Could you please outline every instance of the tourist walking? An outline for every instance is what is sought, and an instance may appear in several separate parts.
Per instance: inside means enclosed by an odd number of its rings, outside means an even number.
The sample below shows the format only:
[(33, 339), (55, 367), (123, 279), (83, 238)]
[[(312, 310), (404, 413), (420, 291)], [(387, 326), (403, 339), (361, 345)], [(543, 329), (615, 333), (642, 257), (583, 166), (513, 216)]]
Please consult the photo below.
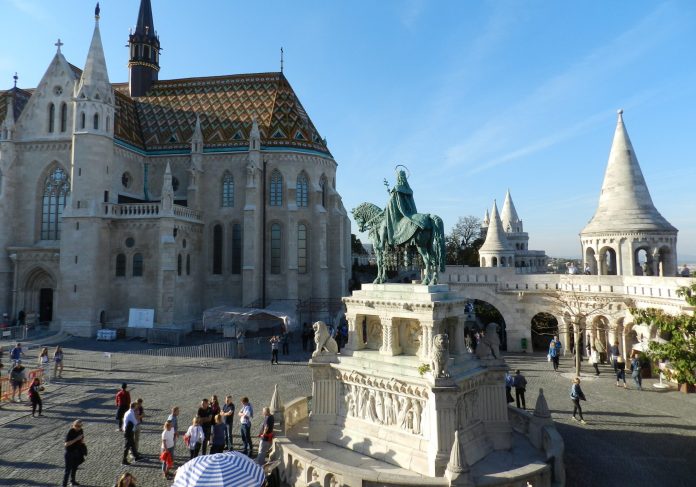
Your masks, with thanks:
[(144, 414), (143, 399), (139, 397), (136, 401), (137, 407), (136, 405), (135, 414), (137, 422), (135, 426), (134, 433), (134, 439), (136, 450), (139, 450), (139, 442), (142, 426)]
[(243, 445), (243, 454), (251, 457), (252, 447), (251, 437), (250, 435), (251, 421), (253, 417), (253, 408), (247, 397), (243, 397), (241, 401), (242, 402), (242, 406), (238, 414), (240, 418), (240, 433)]
[(279, 340), (278, 336), (273, 336), (269, 341), (271, 345), (271, 349), (272, 355), (271, 360), (271, 364), (278, 364), (278, 356)]
[(207, 454), (207, 450), (210, 437), (213, 418), (212, 410), (208, 400), (204, 398), (201, 402), (197, 415), (199, 419), (199, 424), (203, 431), (203, 437), (201, 441), (201, 450), (203, 455)]
[(135, 461), (139, 461), (141, 457), (138, 451), (135, 441), (135, 429), (137, 425), (137, 416), (136, 414), (137, 402), (132, 402), (123, 419), (124, 443), (124, 448), (122, 461), (122, 465), (130, 465), (128, 458), (128, 453), (131, 453)]
[(593, 347), (590, 354), (590, 358), (589, 360), (595, 370), (595, 375), (599, 377), (600, 373), (598, 366), (599, 359), (599, 355), (597, 349)]
[(118, 430), (121, 431), (123, 430), (123, 417), (130, 407), (131, 401), (130, 393), (127, 390), (127, 383), (123, 382), (121, 388), (117, 393), (115, 397), (115, 403), (117, 407), (116, 417), (118, 425)]
[[(22, 364), (20, 359), (13, 367), (10, 372), (10, 377), (9, 377), (12, 389), (12, 396), (11, 401), (21, 403), (22, 399), (21, 395), (23, 386), (26, 381), (26, 369)], [(17, 400), (14, 399), (17, 394)]]
[(224, 451), (227, 426), (224, 422), (221, 414), (214, 415), (214, 423), (211, 429), (211, 443), (210, 454), (218, 453), (222, 453)]
[(62, 378), (63, 369), (64, 365), (64, 354), (61, 346), (57, 346), (54, 352), (53, 357), (54, 367), (53, 378)]
[(508, 372), (510, 371), (506, 371), (505, 376), (506, 399), (508, 404), (514, 402), (514, 399), (511, 393), (512, 388), (514, 385), (514, 380), (513, 376)]
[(76, 473), (78, 466), (84, 462), (84, 458), (88, 452), (84, 440), (84, 433), (82, 429), (82, 422), (79, 420), (75, 420), (67, 434), (64, 442), (65, 452), (64, 456), (65, 462), (65, 468), (62, 486), (67, 487), (69, 478), (72, 486), (76, 486), (80, 484), (76, 481)]
[(42, 378), (46, 384), (50, 383), (50, 361), (48, 349), (47, 347), (43, 347), (38, 358), (38, 364), (42, 371)]
[(271, 413), (269, 407), (264, 407), (263, 412), (264, 418), (259, 436), (260, 440), (258, 452), (256, 459), (256, 463), (259, 465), (264, 465), (266, 456), (272, 444), (274, 427), (274, 417)]
[(520, 408), (520, 404), (522, 404), (521, 408), (526, 409), (525, 395), (527, 382), (526, 378), (522, 375), (520, 370), (518, 369), (514, 378), (513, 382), (515, 389), (516, 404), (517, 408)]
[(36, 417), (36, 411), (38, 406), (38, 416), (42, 416), (42, 399), (39, 393), (45, 389), (41, 385), (39, 377), (35, 377), (32, 382), (29, 388), (28, 394), (31, 402), (32, 408), (32, 417)]
[(635, 353), (631, 362), (632, 377), (637, 386), (639, 390), (642, 390), (642, 376), (641, 372), (642, 366), (638, 353)]
[(174, 460), (174, 454), (179, 433), (178, 423), (179, 407), (174, 405), (171, 409), (171, 413), (168, 416), (166, 421), (169, 421), (172, 425), (172, 429), (174, 432), (174, 447), (172, 451), (172, 460)]
[(10, 353), (10, 358), (12, 361), (14, 366), (15, 365), (20, 361), (21, 361), (21, 358), (25, 355), (22, 348), (21, 343), (18, 342), (15, 347), (13, 347)]
[(190, 452), (190, 458), (192, 459), (198, 456), (202, 445), (206, 439), (204, 431), (200, 424), (200, 416), (194, 416), (192, 422), (184, 436), (184, 440)]
[(620, 382), (623, 381), (623, 388), (627, 388), (625, 376), (625, 372), (626, 364), (624, 359), (622, 356), (618, 356), (616, 360), (616, 380), (617, 378), (616, 386), (620, 388)]
[(552, 361), (553, 365), (553, 370), (558, 372), (560, 356), (562, 346), (557, 336), (554, 336), (549, 345), (548, 356), (551, 361)]
[(128, 472), (124, 472), (119, 478), (117, 482), (115, 487), (136, 487), (136, 479)]
[(225, 444), (228, 450), (233, 450), (233, 422), (235, 410), (235, 406), (232, 400), (232, 395), (227, 395), (224, 403), (222, 407), (222, 413), (221, 413), (224, 418), (226, 427)]
[(161, 436), (161, 449), (162, 473), (164, 478), (168, 480), (169, 470), (173, 466), (174, 444), (174, 430), (171, 421), (167, 420), (164, 424)]
[(615, 373), (617, 372), (617, 359), (620, 357), (619, 344), (617, 340), (613, 345), (610, 346), (609, 351), (612, 365)]
[(585, 420), (584, 420), (581, 406), (579, 401), (586, 401), (586, 398), (580, 386), (580, 378), (576, 376), (573, 380), (570, 391), (570, 397), (573, 402), (574, 406), (572, 419), (577, 421), (576, 415), (578, 415), (582, 424), (586, 424)]

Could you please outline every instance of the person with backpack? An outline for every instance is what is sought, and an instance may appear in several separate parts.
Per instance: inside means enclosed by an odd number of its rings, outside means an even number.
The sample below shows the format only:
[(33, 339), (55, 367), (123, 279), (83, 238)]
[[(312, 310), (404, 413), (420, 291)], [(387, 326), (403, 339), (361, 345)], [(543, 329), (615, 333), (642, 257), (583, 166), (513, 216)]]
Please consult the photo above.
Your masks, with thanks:
[(198, 415), (193, 417), (192, 423), (184, 436), (184, 441), (189, 449), (190, 453), (190, 458), (192, 459), (198, 456), (203, 442), (205, 438), (205, 435), (203, 429), (200, 424), (200, 418)]
[(579, 415), (581, 424), (586, 424), (585, 420), (584, 420), (581, 406), (579, 401), (586, 401), (586, 398), (580, 386), (580, 378), (576, 376), (573, 380), (570, 391), (570, 397), (573, 402), (574, 406), (572, 420), (577, 421), (576, 415)]
[(557, 336), (554, 336), (549, 345), (548, 356), (550, 360), (553, 364), (554, 371), (558, 371), (559, 365), (560, 356), (562, 347), (561, 343)]

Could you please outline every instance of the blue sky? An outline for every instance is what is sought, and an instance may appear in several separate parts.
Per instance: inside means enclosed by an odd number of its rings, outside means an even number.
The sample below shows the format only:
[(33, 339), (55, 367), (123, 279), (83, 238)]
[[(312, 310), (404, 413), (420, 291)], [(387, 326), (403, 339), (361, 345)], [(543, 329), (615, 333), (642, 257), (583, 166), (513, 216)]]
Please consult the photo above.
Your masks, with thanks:
[[(579, 233), (595, 211), (619, 107), (625, 109), (624, 118), (656, 207), (679, 231), (679, 259), (696, 258), (696, 205), (692, 191), (696, 185), (696, 162), (692, 142), (696, 134), (696, 2), (625, 2), (479, 1), (214, 1), (152, 0), (156, 28), (163, 46), (160, 79), (279, 70), (279, 46), (285, 49), (285, 73), (321, 134), (326, 137), (339, 167), (337, 185), (348, 210), (367, 200), (383, 206), (387, 197), (382, 179), (392, 180), (396, 163), (408, 166), (419, 211), (442, 215), (448, 231), (460, 215), (482, 216), (495, 197), (501, 205), (508, 187), (530, 238), (530, 247), (557, 256), (580, 256)], [(62, 49), (70, 63), (83, 66), (93, 27), (93, 5), (83, 0), (65, 0), (59, 3), (36, 0), (0, 0), (0, 87), (10, 88), (14, 71), (19, 72), (21, 87), (35, 87), (51, 59), (59, 36), (65, 44)], [(127, 81), (127, 34), (136, 21), (139, 0), (104, 0), (100, 25), (112, 82)]]

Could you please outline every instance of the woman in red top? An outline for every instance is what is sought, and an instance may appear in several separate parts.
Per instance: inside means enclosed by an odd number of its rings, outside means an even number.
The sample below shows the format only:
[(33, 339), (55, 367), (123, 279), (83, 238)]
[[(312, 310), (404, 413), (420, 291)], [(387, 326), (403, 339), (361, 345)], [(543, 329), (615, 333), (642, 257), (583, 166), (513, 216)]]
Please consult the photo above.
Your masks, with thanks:
[(116, 399), (117, 412), (116, 416), (118, 424), (119, 430), (122, 430), (123, 422), (123, 417), (130, 407), (131, 401), (130, 394), (127, 390), (127, 384), (123, 383), (120, 390), (116, 395), (115, 401)]

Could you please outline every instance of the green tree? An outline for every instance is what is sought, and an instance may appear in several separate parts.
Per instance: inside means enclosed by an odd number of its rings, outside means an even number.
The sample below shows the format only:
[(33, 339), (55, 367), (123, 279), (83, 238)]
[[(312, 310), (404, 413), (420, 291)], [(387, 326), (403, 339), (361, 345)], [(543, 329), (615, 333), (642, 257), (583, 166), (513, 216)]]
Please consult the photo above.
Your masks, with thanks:
[[(653, 308), (641, 309), (632, 308), (631, 311), (637, 324), (644, 324), (655, 325), (663, 337), (667, 339), (667, 343), (650, 342), (648, 354), (653, 360), (669, 360), (669, 368), (665, 371), (668, 378), (676, 381), (680, 384), (696, 384), (696, 312), (692, 311), (691, 314), (670, 315), (661, 310)], [(677, 295), (684, 298), (690, 307), (696, 307), (696, 282), (690, 286), (683, 286), (677, 290)]]
[(465, 265), (478, 266), (478, 250), (484, 242), (480, 237), (480, 228), (481, 222), (479, 218), (471, 216), (459, 217), (451, 232), (446, 237), (446, 262), (450, 265)]

